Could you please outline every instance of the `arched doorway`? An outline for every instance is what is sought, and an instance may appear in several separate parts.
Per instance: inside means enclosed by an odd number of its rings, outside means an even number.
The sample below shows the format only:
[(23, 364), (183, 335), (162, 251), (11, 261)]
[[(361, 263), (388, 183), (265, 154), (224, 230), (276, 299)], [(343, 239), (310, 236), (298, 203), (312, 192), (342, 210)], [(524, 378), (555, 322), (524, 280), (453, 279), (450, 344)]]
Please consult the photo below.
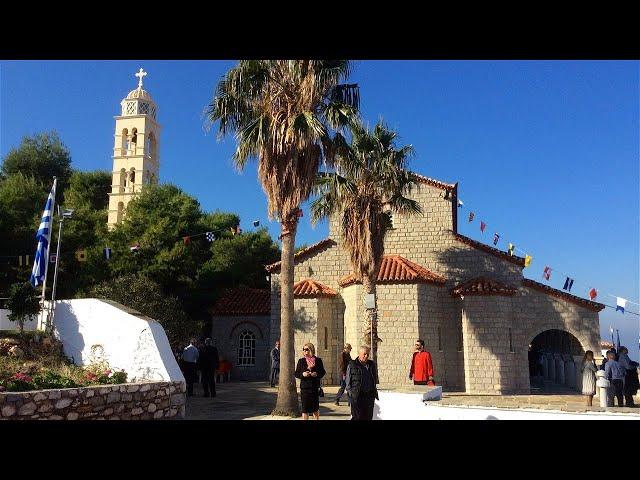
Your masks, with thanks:
[(581, 390), (581, 359), (585, 351), (580, 342), (574, 335), (566, 331), (557, 329), (549, 329), (540, 333), (530, 342), (528, 354), (531, 392), (542, 391), (546, 393), (551, 391), (576, 390)]

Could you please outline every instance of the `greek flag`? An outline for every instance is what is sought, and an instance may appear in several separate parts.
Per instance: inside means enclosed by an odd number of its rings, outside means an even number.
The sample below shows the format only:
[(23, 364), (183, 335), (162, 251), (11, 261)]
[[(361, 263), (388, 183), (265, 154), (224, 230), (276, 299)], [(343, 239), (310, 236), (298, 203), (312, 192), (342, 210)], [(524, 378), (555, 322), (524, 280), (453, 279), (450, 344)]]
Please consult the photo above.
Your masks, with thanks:
[(36, 235), (38, 241), (30, 282), (35, 287), (44, 283), (45, 279), (49, 254), (49, 247), (53, 222), (53, 211), (55, 199), (57, 179), (54, 179), (53, 185), (45, 206), (40, 225)]

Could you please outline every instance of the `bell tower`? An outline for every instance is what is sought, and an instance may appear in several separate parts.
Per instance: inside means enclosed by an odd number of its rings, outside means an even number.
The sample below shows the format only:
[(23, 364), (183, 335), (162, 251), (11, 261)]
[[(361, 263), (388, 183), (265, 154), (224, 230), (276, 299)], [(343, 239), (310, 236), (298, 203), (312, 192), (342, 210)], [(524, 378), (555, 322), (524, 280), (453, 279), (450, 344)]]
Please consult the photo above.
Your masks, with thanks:
[(141, 68), (135, 75), (139, 79), (137, 88), (131, 91), (121, 102), (121, 114), (115, 117), (115, 142), (113, 156), (112, 188), (109, 198), (108, 227), (111, 229), (124, 218), (126, 207), (129, 201), (142, 190), (145, 185), (158, 184), (159, 172), (159, 140), (160, 126), (156, 120), (157, 107), (148, 92), (143, 89), (143, 78), (148, 74)]

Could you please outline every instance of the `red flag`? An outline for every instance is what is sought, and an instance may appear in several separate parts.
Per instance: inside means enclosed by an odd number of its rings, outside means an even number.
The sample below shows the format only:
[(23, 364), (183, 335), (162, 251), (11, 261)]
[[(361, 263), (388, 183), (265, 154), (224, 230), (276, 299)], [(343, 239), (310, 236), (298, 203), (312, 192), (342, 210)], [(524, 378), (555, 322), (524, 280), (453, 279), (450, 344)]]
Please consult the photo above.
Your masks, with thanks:
[(485, 223), (481, 221), (481, 225), (480, 226), (481, 232), (485, 232), (484, 231), (486, 227), (486, 224)]
[(543, 277), (547, 280), (551, 279), (550, 278), (551, 270), (552, 270), (550, 267), (546, 266), (543, 273)]
[(184, 246), (185, 245), (189, 245), (191, 243), (190, 236), (187, 236), (183, 237)]
[(592, 288), (589, 292), (590, 299), (593, 300), (597, 297), (597, 292), (595, 288)]

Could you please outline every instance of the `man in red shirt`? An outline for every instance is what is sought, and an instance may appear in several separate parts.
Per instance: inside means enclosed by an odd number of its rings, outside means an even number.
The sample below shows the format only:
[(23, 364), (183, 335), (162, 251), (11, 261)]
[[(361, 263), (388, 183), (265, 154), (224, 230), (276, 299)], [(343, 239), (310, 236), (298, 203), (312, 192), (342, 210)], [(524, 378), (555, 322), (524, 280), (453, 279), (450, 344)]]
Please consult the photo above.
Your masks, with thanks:
[(433, 378), (434, 374), (431, 355), (428, 351), (424, 350), (424, 342), (421, 338), (415, 341), (415, 351), (413, 354), (409, 376), (410, 380), (413, 380), (414, 385), (436, 385)]

